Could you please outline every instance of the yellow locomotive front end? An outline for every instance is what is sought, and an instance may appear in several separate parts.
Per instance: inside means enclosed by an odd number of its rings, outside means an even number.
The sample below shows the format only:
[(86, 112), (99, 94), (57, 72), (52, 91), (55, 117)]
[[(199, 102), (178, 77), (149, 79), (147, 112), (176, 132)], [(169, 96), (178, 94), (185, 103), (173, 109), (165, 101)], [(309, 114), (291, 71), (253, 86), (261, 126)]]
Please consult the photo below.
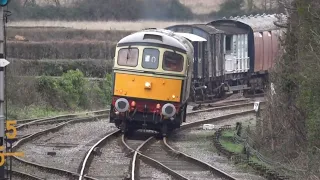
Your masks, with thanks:
[(113, 93), (110, 114), (110, 122), (115, 123), (117, 127), (125, 132), (141, 129), (155, 130), (165, 135), (167, 132), (180, 127), (181, 123), (185, 121), (187, 102), (189, 95), (191, 80), (192, 57), (193, 53), (191, 44), (182, 38), (176, 37), (171, 31), (163, 30), (146, 30), (130, 35), (122, 39), (117, 45), (114, 62), (113, 75)]

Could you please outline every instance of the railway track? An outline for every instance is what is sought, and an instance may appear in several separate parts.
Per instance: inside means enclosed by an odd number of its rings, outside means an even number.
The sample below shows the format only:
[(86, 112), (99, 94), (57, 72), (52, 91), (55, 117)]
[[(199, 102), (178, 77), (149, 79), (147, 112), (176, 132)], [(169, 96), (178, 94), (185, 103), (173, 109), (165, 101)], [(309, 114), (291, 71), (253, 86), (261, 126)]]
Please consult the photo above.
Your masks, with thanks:
[(238, 93), (234, 94), (226, 95), (223, 97), (217, 98), (213, 98), (206, 100), (198, 101), (198, 100), (193, 103), (199, 104), (212, 103), (217, 103), (232, 100), (230, 101), (235, 100), (237, 101), (239, 99), (244, 98), (248, 99), (251, 98), (251, 99), (255, 98), (264, 97), (265, 95), (265, 93), (251, 94), (243, 94)]
[[(106, 114), (102, 114), (92, 117), (73, 118), (72, 119), (58, 119), (60, 120), (55, 119), (51, 120), (49, 119), (38, 121), (40, 120), (31, 121), (17, 127), (18, 131), (24, 128), (31, 127), (36, 127), (38, 123), (42, 125), (39, 126), (41, 127), (45, 124), (50, 123), (45, 129), (37, 128), (34, 133), (29, 134), (22, 137), (13, 145), (13, 151), (17, 151), (18, 148), (30, 141), (43, 135), (56, 132), (68, 125), (83, 122), (93, 121), (97, 119), (106, 117)], [(13, 156), (13, 161), (15, 165), (14, 168), (19, 167), (25, 167), (22, 169), (14, 170), (16, 174), (36, 174), (41, 177), (38, 179), (44, 179), (48, 178), (49, 179), (53, 178), (58, 179), (76, 179), (80, 176), (77, 173), (60, 168), (52, 167), (30, 161), (24, 159), (19, 157)], [(29, 172), (27, 173), (23, 172), (26, 168)], [(92, 179), (94, 178), (86, 177), (88, 179)], [(30, 128), (33, 129), (35, 128)]]
[[(18, 130), (17, 138), (20, 139), (27, 137), (37, 132), (39, 132), (45, 129), (48, 129), (49, 126), (54, 127), (57, 123), (71, 121), (78, 119), (87, 118), (96, 117), (103, 118), (107, 118), (109, 114), (109, 110), (99, 110), (101, 111), (85, 112), (87, 113), (75, 114), (63, 115), (54, 117), (37, 119), (32, 119), (18, 120), (17, 132)], [(252, 104), (251, 99), (245, 98), (243, 99), (237, 99), (220, 102), (203, 104), (195, 105), (195, 104), (188, 109), (188, 114), (194, 114), (205, 111), (222, 110), (227, 108), (231, 109), (236, 108), (243, 106), (247, 106)], [(204, 111), (199, 111), (199, 110), (203, 110)]]
[[(138, 160), (140, 159), (148, 163), (166, 173), (176, 179), (236, 179), (228, 174), (209, 164), (198, 159), (196, 159), (186, 154), (172, 148), (167, 142), (167, 138), (160, 140), (152, 136), (145, 141), (141, 141), (141, 145), (137, 147), (139, 142), (132, 143), (132, 140), (128, 139), (123, 140), (126, 146), (129, 150), (134, 151), (131, 168), (130, 175), (131, 179), (139, 179), (139, 164)], [(198, 126), (202, 124), (211, 122), (225, 120), (237, 116), (245, 116), (249, 114), (254, 113), (252, 110), (241, 112), (213, 118), (210, 118), (203, 120), (186, 124), (182, 126), (182, 130), (185, 129)]]
[[(98, 117), (104, 118), (108, 116), (108, 111), (101, 111), (91, 114), (98, 114), (94, 117), (72, 118), (75, 116), (66, 115), (68, 116), (61, 116), (57, 118), (49, 119), (41, 119), (25, 121), (25, 123), (20, 124), (18, 127), (20, 130), (26, 128), (38, 125), (40, 127), (42, 122), (42, 128), (38, 128), (38, 132), (34, 132), (35, 127), (33, 129), (33, 133), (28, 133), (21, 137), (19, 141), (15, 144), (14, 149), (16, 149), (23, 144), (33, 139), (42, 135), (50, 132), (54, 132), (60, 129), (68, 124), (74, 123), (78, 123), (83, 121), (90, 121)], [(59, 179), (63, 178), (68, 179), (76, 179), (80, 178), (89, 179), (97, 179), (97, 178), (89, 176), (85, 174), (86, 168), (77, 172), (68, 171), (64, 169), (61, 169), (42, 165), (28, 161), (14, 156), (14, 160), (18, 163), (28, 166), (32, 167), (34, 173), (38, 175), (38, 172), (44, 172), (45, 176), (41, 176), (42, 180), (42, 177)], [(214, 107), (208, 106), (207, 108), (196, 111), (188, 112), (189, 116), (195, 115), (199, 113), (217, 111), (225, 109), (234, 109), (241, 108), (245, 106), (249, 106), (253, 107), (253, 104), (249, 102), (245, 102), (249, 100), (243, 100), (241, 101), (233, 101), (231, 104), (233, 105), (225, 105), (231, 102), (224, 103), (219, 105), (224, 105), (226, 106)], [(92, 155), (89, 155), (87, 159), (85, 164), (90, 164), (91, 159)], [(99, 148), (93, 148), (90, 153), (96, 154)], [(49, 124), (49, 128), (43, 129), (47, 126), (43, 124)], [(136, 149), (139, 143), (135, 146), (129, 145)], [(146, 161), (152, 161), (145, 156)], [(116, 137), (117, 141), (119, 142), (120, 137)], [(20, 172), (19, 170), (15, 170), (16, 174)], [(21, 172), (21, 174), (26, 174), (28, 173)], [(55, 123), (59, 123), (60, 124), (51, 125)], [(124, 147), (128, 147), (130, 146), (122, 145)], [(99, 143), (103, 144), (103, 140)], [(128, 150), (133, 154), (133, 151)], [(100, 140), (95, 141), (98, 143)], [(83, 163), (86, 161), (84, 159)], [(233, 103), (238, 102), (235, 104)], [(244, 103), (237, 103), (242, 102)]]
[(29, 174), (17, 171), (12, 170), (12, 174), (15, 178), (13, 179), (18, 180), (42, 180), (42, 179), (34, 175)]
[[(83, 161), (81, 168), (79, 180), (83, 179), (87, 175), (91, 177), (94, 173), (95, 175), (94, 179), (133, 179), (145, 179), (140, 175), (141, 168), (139, 168), (141, 163), (140, 160), (157, 169), (168, 177), (172, 177), (175, 179), (213, 179), (235, 179), (235, 178), (220, 170), (202, 161), (187, 155), (172, 148), (167, 142), (166, 138), (162, 139), (158, 139), (154, 134), (149, 134), (129, 137), (120, 136), (120, 131), (115, 131), (100, 139), (95, 145), (91, 147)], [(198, 126), (204, 123), (226, 120), (233, 117), (240, 116), (246, 116), (255, 112), (252, 110), (248, 110), (246, 111), (240, 112), (218, 117), (201, 120), (183, 125), (181, 128), (185, 129)], [(113, 168), (107, 167), (111, 163), (119, 171), (115, 173)], [(109, 147), (115, 147), (112, 151)], [(101, 161), (101, 156), (105, 161), (106, 162)], [(125, 146), (126, 150), (121, 151)], [(120, 138), (121, 137), (121, 144), (119, 144)], [(105, 171), (98, 170), (96, 169), (102, 169)], [(131, 160), (127, 158), (131, 156)]]

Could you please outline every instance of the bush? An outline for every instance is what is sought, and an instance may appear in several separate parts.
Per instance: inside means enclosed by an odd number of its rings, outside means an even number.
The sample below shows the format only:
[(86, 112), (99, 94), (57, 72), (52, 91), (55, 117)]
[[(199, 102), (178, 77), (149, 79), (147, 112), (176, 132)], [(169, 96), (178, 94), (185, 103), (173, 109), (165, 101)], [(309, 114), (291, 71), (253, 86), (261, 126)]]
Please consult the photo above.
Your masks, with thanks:
[(78, 70), (69, 70), (68, 72), (63, 74), (61, 78), (57, 78), (45, 76), (43, 76), (39, 79), (38, 86), (37, 90), (41, 93), (45, 101), (49, 103), (51, 107), (59, 109), (66, 109), (75, 110), (80, 108), (83, 109), (93, 109), (97, 106), (104, 106), (109, 104), (111, 99), (111, 76), (107, 75), (106, 79), (101, 83), (98, 86), (97, 83), (90, 82), (84, 78), (84, 74)]
[[(275, 94), (268, 92), (268, 100), (266, 106), (266, 113), (261, 124), (261, 129), (259, 133), (261, 136), (260, 143), (262, 148), (274, 156), (278, 162), (285, 163), (290, 163), (291, 167), (286, 164), (284, 165), (296, 170), (295, 179), (309, 179), (320, 176), (319, 168), (320, 164), (319, 159), (320, 149), (320, 112), (319, 114), (320, 106), (320, 77), (318, 73), (319, 69), (320, 45), (320, 29), (319, 18), (314, 15), (320, 13), (320, 5), (317, 1), (311, 0), (294, 0), (289, 10), (290, 16), (288, 19), (287, 30), (284, 36), (283, 49), (285, 50), (281, 57), (277, 60), (274, 68), (271, 72), (271, 82), (274, 83), (275, 90)], [(259, 138), (258, 134), (255, 138)]]

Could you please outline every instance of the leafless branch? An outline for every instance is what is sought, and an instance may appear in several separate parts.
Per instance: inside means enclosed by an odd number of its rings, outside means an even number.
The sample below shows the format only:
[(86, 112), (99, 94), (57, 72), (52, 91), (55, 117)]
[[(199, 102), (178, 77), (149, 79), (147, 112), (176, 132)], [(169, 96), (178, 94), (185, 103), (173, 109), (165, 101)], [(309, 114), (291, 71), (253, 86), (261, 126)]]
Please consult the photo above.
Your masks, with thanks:
[(315, 19), (320, 20), (320, 16), (315, 12), (314, 13), (310, 11), (311, 5), (312, 4), (309, 4), (308, 9), (308, 11)]
[(286, 25), (282, 23), (276, 22), (275, 20), (274, 25), (281, 28), (288, 28), (288, 27), (287, 23)]

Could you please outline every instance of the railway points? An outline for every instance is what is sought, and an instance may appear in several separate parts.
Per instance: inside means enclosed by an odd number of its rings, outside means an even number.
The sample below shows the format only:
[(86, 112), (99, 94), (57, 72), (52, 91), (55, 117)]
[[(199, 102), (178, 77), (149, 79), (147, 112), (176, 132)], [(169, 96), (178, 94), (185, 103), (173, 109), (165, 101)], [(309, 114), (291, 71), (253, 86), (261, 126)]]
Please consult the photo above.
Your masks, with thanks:
[[(188, 122), (194, 122), (199, 120), (203, 120), (203, 118), (212, 116), (217, 116), (234, 112), (241, 112), (244, 110), (253, 109), (253, 102), (246, 100), (245, 102), (241, 101), (232, 103), (230, 102), (228, 103), (232, 105), (222, 104), (225, 106), (219, 107), (207, 107), (207, 109), (203, 109), (196, 111), (192, 111), (190, 108), (188, 112), (190, 114)], [(80, 178), (80, 171), (70, 172), (66, 172), (65, 170), (61, 171), (61, 169), (56, 168), (49, 166), (47, 166), (42, 163), (32, 163), (29, 161), (24, 161), (24, 159), (15, 158), (13, 163), (17, 163), (21, 164), (21, 167), (27, 166), (29, 169), (33, 169), (32, 172), (39, 171), (42, 176), (47, 177), (56, 177), (59, 173), (58, 177), (62, 178), (66, 178), (71, 176), (75, 178)], [(46, 123), (51, 123), (47, 128), (49, 129), (34, 133), (33, 137), (39, 137), (45, 135), (42, 133), (49, 132), (51, 128), (56, 130), (61, 128), (73, 119), (61, 119), (57, 120), (53, 118), (55, 120), (50, 120), (46, 119), (41, 121), (42, 120), (36, 120), (32, 122), (28, 122), (28, 127), (26, 123), (25, 125), (20, 125), (22, 129), (25, 128), (31, 128), (37, 124), (43, 128), (44, 128)], [(23, 144), (20, 144), (21, 142), (18, 143), (15, 148), (16, 148), (20, 145), (30, 142), (32, 137), (28, 136), (20, 140)], [(79, 123), (81, 121), (90, 121), (84, 117), (76, 119), (78, 118), (72, 120)], [(106, 118), (108, 114), (102, 114), (100, 118)], [(54, 122), (61, 125), (56, 127), (50, 125), (55, 123)], [(147, 163), (144, 167), (153, 168)], [(153, 169), (155, 172), (155, 174), (160, 174), (157, 170)], [(84, 176), (88, 179), (91, 176)], [(95, 118), (91, 117), (91, 121)], [(51, 157), (54, 161), (54, 156)], [(45, 123), (42, 126), (41, 123)], [(92, 179), (96, 179), (93, 176)], [(234, 103), (239, 103), (236, 105)], [(46, 167), (41, 167), (44, 165)]]
[[(181, 29), (174, 26), (163, 29), (152, 29), (140, 31), (124, 38), (117, 44), (114, 62), (112, 100), (110, 109), (97, 112), (86, 113), (81, 115), (66, 115), (49, 118), (19, 120), (19, 128), (18, 140), (14, 145), (14, 150), (21, 149), (27, 152), (29, 156), (25, 158), (14, 157), (14, 163), (20, 165), (13, 171), (17, 177), (27, 177), (31, 179), (102, 179), (106, 177), (131, 179), (148, 178), (161, 174), (161, 178), (193, 179), (198, 178), (236, 179), (231, 174), (223, 171), (209, 163), (191, 156), (173, 147), (170, 143), (170, 136), (178, 132), (201, 126), (205, 123), (216, 123), (228, 121), (232, 118), (254, 114), (253, 106), (254, 102), (249, 99), (220, 100), (228, 93), (247, 91), (262, 91), (267, 88), (268, 70), (273, 64), (273, 57), (263, 58), (258, 58), (259, 52), (251, 52), (257, 44), (253, 43), (252, 38), (275, 50), (275, 38), (267, 39), (278, 35), (278, 29), (274, 29), (269, 33), (263, 29), (261, 41), (258, 37), (260, 32), (241, 21), (234, 23), (235, 19), (215, 21), (201, 25), (178, 25)], [(85, 122), (92, 122), (99, 118), (113, 122), (115, 127), (107, 127), (93, 138), (81, 140), (81, 131), (76, 135), (62, 136), (69, 138), (77, 136), (79, 143), (65, 142), (33, 142), (36, 138), (40, 139), (50, 134), (44, 141), (50, 141), (58, 136), (62, 128)], [(61, 167), (57, 167), (59, 155), (58, 150), (78, 147), (82, 152), (73, 156), (82, 157), (82, 162), (78, 162), (80, 158), (72, 160), (73, 165), (68, 167), (65, 163), (60, 163)], [(152, 130), (158, 131), (163, 137), (159, 138), (149, 134), (138, 140), (133, 139), (137, 129)], [(42, 146), (46, 150), (52, 148), (44, 157), (32, 157), (31, 153), (38, 154), (34, 150)], [(230, 31), (224, 27), (231, 24), (235, 24), (237, 30), (247, 31), (245, 35), (235, 33), (230, 36)], [(221, 47), (224, 52), (212, 52), (213, 46), (219, 43), (229, 47)], [(206, 31), (210, 38), (204, 38), (194, 29)], [(46, 163), (39, 162), (49, 156), (52, 162)], [(179, 33), (189, 28), (193, 30), (189, 33)], [(108, 173), (112, 171), (119, 173), (112, 176)], [(155, 172), (148, 176), (145, 171)], [(111, 163), (112, 167), (102, 168)], [(190, 99), (195, 102), (188, 105)], [(122, 171), (115, 170), (120, 166)], [(116, 127), (120, 129), (110, 132)], [(112, 152), (110, 156), (104, 152)], [(119, 152), (123, 148), (128, 150)], [(117, 159), (123, 163), (119, 165)], [(66, 163), (70, 159), (65, 158)], [(88, 118), (88, 114), (93, 116)]]

